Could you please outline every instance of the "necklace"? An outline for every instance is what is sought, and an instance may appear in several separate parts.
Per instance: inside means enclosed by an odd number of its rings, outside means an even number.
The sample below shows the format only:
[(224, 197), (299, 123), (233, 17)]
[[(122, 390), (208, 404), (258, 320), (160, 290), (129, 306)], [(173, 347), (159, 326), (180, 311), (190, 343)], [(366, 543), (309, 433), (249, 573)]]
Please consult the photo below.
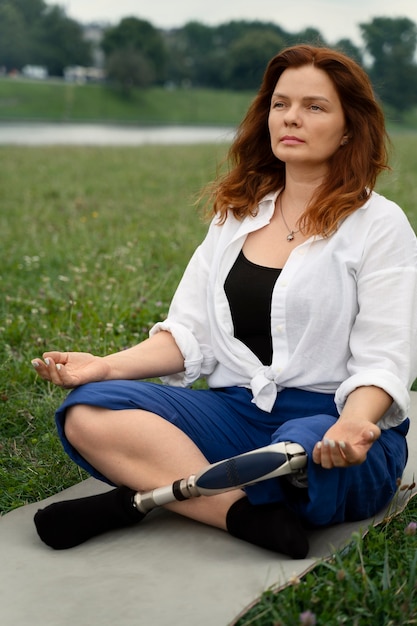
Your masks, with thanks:
[(283, 213), (282, 204), (282, 192), (279, 197), (279, 205), (281, 214), (284, 224), (288, 231), (288, 234), (286, 238), (288, 242), (289, 242), (293, 241), (295, 236), (299, 231), (300, 230), (294, 230), (290, 229), (286, 221)]

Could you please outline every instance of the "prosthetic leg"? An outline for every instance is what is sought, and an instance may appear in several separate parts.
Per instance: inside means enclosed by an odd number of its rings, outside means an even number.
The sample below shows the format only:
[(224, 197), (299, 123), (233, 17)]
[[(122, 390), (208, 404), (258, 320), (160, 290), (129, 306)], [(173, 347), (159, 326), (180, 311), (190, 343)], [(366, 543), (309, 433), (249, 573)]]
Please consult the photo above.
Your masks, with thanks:
[(136, 493), (133, 499), (134, 506), (142, 513), (146, 513), (157, 507), (176, 501), (181, 501), (201, 496), (210, 496), (251, 485), (265, 480), (290, 474), (300, 473), (307, 464), (307, 456), (305, 450), (298, 443), (280, 442), (220, 461), (208, 466), (196, 474), (176, 481), (168, 486), (157, 488), (147, 492)]
[[(138, 523), (153, 509), (174, 502), (202, 496), (210, 496), (237, 489), (272, 478), (283, 476), (296, 477), (302, 473), (307, 463), (307, 454), (298, 443), (280, 442), (209, 465), (198, 473), (176, 481), (171, 485), (140, 493), (122, 486), (105, 493), (78, 499), (54, 503), (37, 512), (34, 519), (39, 536), (46, 544), (55, 549), (67, 549), (80, 544), (99, 534)], [(235, 537), (265, 548), (289, 555), (293, 558), (304, 558), (308, 551), (308, 542), (305, 532), (295, 514), (281, 503), (252, 506), (245, 495), (230, 507), (227, 515), (226, 524), (228, 532)]]

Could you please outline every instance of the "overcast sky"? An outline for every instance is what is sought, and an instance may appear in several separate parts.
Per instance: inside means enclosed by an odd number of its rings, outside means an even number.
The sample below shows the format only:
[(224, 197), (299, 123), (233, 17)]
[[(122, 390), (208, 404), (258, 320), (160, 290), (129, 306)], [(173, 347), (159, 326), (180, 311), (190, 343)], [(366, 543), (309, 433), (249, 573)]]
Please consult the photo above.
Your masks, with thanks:
[(133, 16), (149, 21), (156, 27), (166, 28), (182, 26), (189, 21), (195, 20), (210, 25), (217, 25), (233, 20), (250, 20), (271, 21), (278, 24), (288, 32), (295, 33), (306, 27), (314, 27), (320, 31), (328, 43), (333, 43), (346, 36), (358, 44), (362, 44), (358, 24), (371, 21), (373, 17), (407, 17), (417, 24), (417, 0), (287, 0), (279, 2), (278, 0), (255, 0), (244, 2), (239, 0), (47, 0), (47, 4), (57, 4), (64, 7), (68, 16), (81, 22), (102, 21), (116, 24), (124, 17)]

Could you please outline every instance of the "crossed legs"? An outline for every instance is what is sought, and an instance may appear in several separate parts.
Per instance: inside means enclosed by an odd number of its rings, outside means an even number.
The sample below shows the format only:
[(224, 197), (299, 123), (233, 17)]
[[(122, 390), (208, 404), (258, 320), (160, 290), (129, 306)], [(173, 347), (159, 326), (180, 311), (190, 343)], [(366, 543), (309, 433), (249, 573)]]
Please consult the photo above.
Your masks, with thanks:
[[(141, 410), (126, 410), (114, 411), (88, 406), (76, 405), (67, 412), (65, 428), (66, 435), (70, 442), (89, 463), (116, 485), (124, 485), (136, 491), (145, 491), (171, 483), (175, 480), (195, 473), (210, 464), (187, 435), (166, 420), (152, 413)], [(198, 521), (220, 528), (225, 529), (225, 520), (227, 511), (234, 502), (243, 496), (242, 491), (234, 491), (211, 497), (203, 497), (183, 502), (177, 502), (167, 505), (169, 509)]]
[[(43, 541), (57, 549), (71, 547), (80, 543), (95, 535), (140, 521), (145, 516), (133, 508), (132, 498), (135, 491), (145, 491), (171, 483), (175, 480), (197, 472), (208, 465), (208, 461), (189, 437), (174, 425), (154, 413), (137, 409), (116, 411), (84, 405), (76, 405), (67, 410), (65, 433), (68, 440), (86, 460), (112, 482), (120, 487), (102, 495), (54, 504), (38, 512), (34, 519), (38, 532)], [(253, 507), (242, 491), (236, 490), (214, 496), (197, 498), (168, 504), (166, 508), (197, 521), (222, 529), (239, 538), (272, 550), (288, 554), (294, 558), (304, 558), (308, 550), (308, 542), (304, 531), (293, 513), (280, 503)]]

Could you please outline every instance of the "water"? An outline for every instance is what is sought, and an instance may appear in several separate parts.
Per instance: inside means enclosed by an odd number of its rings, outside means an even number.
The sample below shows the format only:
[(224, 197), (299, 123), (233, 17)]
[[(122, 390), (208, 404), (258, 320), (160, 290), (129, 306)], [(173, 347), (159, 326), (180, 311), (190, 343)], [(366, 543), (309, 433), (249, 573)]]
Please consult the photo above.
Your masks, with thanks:
[(22, 123), (0, 123), (0, 145), (24, 145), (28, 146), (45, 145), (73, 145), (116, 146), (131, 146), (151, 144), (166, 144), (229, 143), (233, 138), (235, 129), (226, 127), (175, 126), (157, 127), (145, 127), (96, 124)]

